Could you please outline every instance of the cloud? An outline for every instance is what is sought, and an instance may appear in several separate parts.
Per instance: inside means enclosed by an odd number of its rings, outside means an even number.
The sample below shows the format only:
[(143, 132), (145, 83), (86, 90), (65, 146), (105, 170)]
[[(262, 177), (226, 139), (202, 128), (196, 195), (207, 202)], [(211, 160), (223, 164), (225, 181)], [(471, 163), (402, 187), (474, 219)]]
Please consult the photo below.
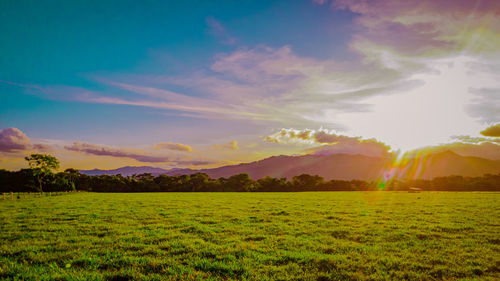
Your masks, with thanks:
[(11, 152), (23, 150), (31, 148), (30, 139), (23, 132), (16, 128), (8, 128), (0, 130), (0, 152)]
[[(162, 75), (130, 76), (114, 79), (129, 81), (125, 82), (111, 81), (107, 79), (98, 79), (101, 82), (139, 95), (143, 98), (129, 99), (110, 97), (92, 97), (89, 102), (132, 105), (188, 112), (202, 118), (221, 118), (262, 120), (285, 124), (302, 125), (314, 123), (321, 125), (326, 122), (332, 127), (339, 129), (343, 126), (331, 122), (333, 115), (339, 112), (365, 112), (370, 110), (370, 104), (363, 103), (365, 99), (378, 95), (394, 94), (403, 89), (408, 89), (416, 86), (416, 82), (405, 78), (395, 71), (379, 69), (374, 66), (355, 63), (340, 63), (333, 60), (321, 61), (311, 58), (296, 56), (289, 45), (274, 49), (263, 44), (252, 48), (240, 48), (230, 53), (218, 54), (208, 70), (195, 72), (191, 75), (174, 76)], [(171, 87), (191, 95), (170, 91)]]
[(481, 133), (483, 136), (492, 137), (500, 137), (500, 123), (489, 127), (481, 132)]
[(159, 143), (154, 145), (154, 148), (157, 149), (166, 149), (171, 150), (188, 152), (192, 152), (193, 150), (191, 146), (179, 143), (166, 142), (164, 143)]
[(217, 149), (224, 149), (235, 150), (239, 150), (239, 145), (237, 141), (229, 141), (228, 143), (224, 144), (216, 144), (212, 145), (212, 148)]
[(316, 4), (321, 5), (325, 4), (328, 0), (311, 0), (312, 2)]
[(180, 112), (189, 112), (192, 114), (179, 113), (180, 116), (187, 116), (197, 118), (226, 118), (229, 116), (235, 119), (268, 119), (269, 115), (265, 116), (255, 112), (252, 112), (251, 108), (246, 108), (238, 105), (234, 105), (222, 100), (218, 101), (213, 99), (205, 98), (200, 98), (173, 92), (165, 89), (139, 85), (133, 85), (125, 83), (115, 82), (98, 78), (97, 81), (109, 86), (137, 94), (144, 98), (123, 98), (123, 96), (111, 96), (106, 92), (99, 92), (90, 90), (80, 87), (74, 87), (57, 85), (53, 86), (43, 86), (35, 84), (24, 84), (0, 80), (0, 82), (14, 86), (23, 88), (27, 93), (40, 96), (52, 100), (75, 101), (89, 103), (126, 105), (150, 108), (155, 108)]
[(81, 87), (77, 87), (61, 85), (54, 85), (46, 86), (37, 84), (29, 83), (19, 83), (11, 81), (1, 80), (0, 79), (0, 83), (2, 83), (16, 87), (22, 88), (26, 93), (33, 95), (40, 96), (47, 99), (51, 100), (68, 101), (72, 101), (87, 102), (92, 99), (100, 96), (98, 92), (92, 91)]
[[(335, 129), (344, 129), (345, 127), (333, 122), (338, 114), (350, 112), (367, 112), (372, 110), (372, 104), (365, 102), (370, 98), (375, 96), (392, 94), (415, 87), (416, 81), (409, 80), (394, 71), (381, 69), (373, 65), (350, 63), (340, 63), (333, 61), (318, 61), (311, 59), (296, 57), (289, 47), (273, 51), (273, 55), (265, 56), (255, 55), (255, 50), (244, 54), (232, 54), (238, 59), (221, 60), (225, 66), (218, 65), (217, 69), (231, 70), (240, 79), (245, 78), (255, 82), (256, 93), (251, 95), (255, 97), (266, 93), (266, 97), (259, 98), (259, 104), (267, 104), (267, 110), (273, 110), (276, 116), (281, 116), (282, 123), (296, 126), (302, 124), (309, 126), (315, 123), (319, 125), (328, 124)], [(251, 64), (248, 62), (253, 55), (258, 59)], [(263, 87), (266, 80), (269, 81), (269, 86)], [(251, 96), (246, 100), (252, 100)]]
[(105, 146), (83, 142), (75, 142), (71, 145), (65, 146), (65, 149), (72, 151), (83, 152), (89, 154), (101, 156), (124, 157), (134, 159), (140, 162), (161, 163), (172, 162), (171, 157), (165, 156), (158, 156), (150, 155), (147, 151), (135, 150)]
[(49, 145), (39, 143), (37, 144), (33, 144), (32, 148), (38, 151), (45, 151), (43, 152), (49, 151), (53, 148)]
[(228, 32), (225, 28), (219, 21), (212, 17), (206, 17), (206, 22), (209, 28), (209, 33), (219, 39), (222, 44), (229, 45), (233, 45), (237, 43), (237, 39), (234, 37), (230, 36)]
[[(381, 68), (373, 63), (355, 62), (338, 62), (332, 59), (323, 61), (311, 58), (297, 56), (289, 45), (277, 48), (260, 45), (253, 48), (239, 48), (233, 52), (216, 55), (214, 61), (206, 71), (198, 71), (191, 75), (174, 76), (164, 75), (129, 75), (112, 79), (96, 77), (96, 81), (111, 87), (110, 91), (96, 92), (80, 88), (56, 86), (50, 87), (30, 87), (30, 91), (39, 90), (49, 97), (69, 100), (74, 99), (82, 102), (127, 105), (154, 108), (172, 111), (179, 115), (202, 118), (225, 118), (274, 122), (289, 126), (319, 126), (328, 124), (331, 128), (346, 129), (344, 125), (332, 122), (338, 113), (367, 112), (372, 110), (372, 104), (366, 102), (370, 97), (393, 94), (418, 86), (419, 82), (398, 71)], [(110, 95), (117, 90), (127, 91), (127, 95), (115, 96)], [(171, 91), (172, 87), (180, 91)], [(132, 92), (137, 96), (129, 96)]]
[[(225, 118), (230, 117), (233, 119), (267, 119), (272, 115), (266, 114), (261, 114), (251, 107), (234, 104), (221, 98), (197, 97), (175, 92), (156, 86), (146, 86), (138, 84), (132, 84), (121, 82), (117, 82), (99, 78), (98, 81), (107, 85), (129, 92), (135, 93), (139, 97), (129, 98), (107, 96), (107, 94), (94, 92), (92, 94), (88, 91), (74, 89), (74, 95), (79, 101), (93, 103), (127, 105), (162, 109), (182, 113), (177, 113), (177, 115), (198, 118)], [(151, 80), (157, 80), (150, 77), (145, 79), (142, 83), (146, 83)], [(189, 81), (189, 85), (193, 84), (197, 81)]]
[(146, 150), (127, 148), (113, 147), (83, 142), (74, 142), (73, 144), (64, 146), (66, 150), (85, 153), (90, 155), (107, 156), (121, 158), (129, 158), (140, 162), (151, 163), (166, 163), (176, 165), (188, 166), (193, 165), (204, 165), (213, 164), (214, 162), (210, 160), (196, 159), (192, 159), (189, 157), (180, 158), (174, 155), (158, 155), (150, 151)]
[[(471, 115), (479, 119), (484, 123), (492, 123), (500, 121), (500, 88), (471, 88), (470, 91), (473, 95), (473, 96), (470, 102), (466, 107), (467, 112)], [(497, 71), (492, 71), (492, 73), (497, 73), (498, 69)], [(500, 63), (497, 65), (500, 66)]]
[(498, 14), (500, 7), (500, 2), (495, 0), (472, 1), (468, 0), (442, 0), (438, 1), (426, 0), (410, 0), (406, 1), (390, 0), (375, 0), (371, 1), (359, 0), (337, 0), (331, 4), (335, 9), (346, 9), (358, 14), (357, 24), (364, 29), (357, 34), (354, 43), (355, 47), (359, 47), (364, 42), (369, 41), (374, 45), (390, 46), (395, 51), (411, 55), (424, 55), (431, 56), (445, 52), (450, 56), (450, 52), (459, 53), (465, 51), (475, 53), (498, 51), (497, 44), (499, 39), (500, 21)]
[(280, 144), (294, 142), (312, 143), (315, 142), (315, 136), (313, 136), (317, 133), (313, 130), (307, 129), (300, 130), (291, 128), (289, 129), (284, 128), (279, 131), (275, 133), (268, 136), (264, 137), (264, 140), (271, 143), (275, 143)]
[(302, 129), (284, 128), (279, 131), (264, 138), (265, 141), (273, 143), (304, 143), (311, 144), (315, 143), (322, 144), (330, 144), (342, 142), (357, 142), (364, 141), (359, 137), (351, 137), (343, 135), (338, 134), (333, 131), (331, 131), (324, 129), (315, 130), (313, 129)]
[(391, 155), (387, 146), (377, 141), (373, 141), (351, 142), (340, 142), (335, 144), (329, 145), (325, 145), (305, 150), (307, 154), (320, 155), (345, 154), (358, 155), (356, 154), (374, 157), (387, 157)]
[(473, 143), (475, 144), (488, 142), (492, 143), (496, 143), (500, 144), (500, 138), (493, 138), (477, 137), (473, 137), (465, 135), (461, 135), (463, 136), (453, 136), (450, 138), (455, 139), (456, 139), (462, 142), (469, 143)]
[(327, 144), (306, 150), (308, 154), (324, 155), (335, 154), (359, 154), (380, 157), (389, 155), (390, 147), (387, 145), (374, 139), (363, 139), (359, 137), (354, 137), (339, 135), (334, 132), (323, 129), (316, 130), (310, 129), (305, 129), (301, 130), (295, 129), (286, 129), (284, 128), (277, 132), (264, 138), (265, 141), (273, 143), (284, 144), (292, 143), (313, 144)]

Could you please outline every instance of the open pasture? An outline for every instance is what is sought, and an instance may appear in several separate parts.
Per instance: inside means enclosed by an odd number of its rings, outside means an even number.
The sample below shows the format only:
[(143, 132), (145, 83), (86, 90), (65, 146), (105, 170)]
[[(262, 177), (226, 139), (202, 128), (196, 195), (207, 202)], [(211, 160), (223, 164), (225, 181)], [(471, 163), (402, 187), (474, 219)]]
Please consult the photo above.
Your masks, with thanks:
[(140, 193), (130, 194), (78, 193), (52, 197), (38, 197), (0, 201), (0, 279), (6, 280), (280, 280), (498, 280), (500, 276), (500, 193), (476, 193), (428, 192), (412, 194), (399, 192), (312, 192), (308, 193)]

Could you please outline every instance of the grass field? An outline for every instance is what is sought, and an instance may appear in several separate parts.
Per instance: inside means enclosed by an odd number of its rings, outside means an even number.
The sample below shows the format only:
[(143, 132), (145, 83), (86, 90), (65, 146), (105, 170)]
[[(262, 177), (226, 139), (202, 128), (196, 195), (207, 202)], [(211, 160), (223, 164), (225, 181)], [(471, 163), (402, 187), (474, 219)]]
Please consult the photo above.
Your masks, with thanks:
[(391, 192), (315, 192), (309, 193), (175, 193), (115, 194), (78, 193), (52, 197), (0, 200), (0, 279), (5, 280), (223, 280), (233, 279), (264, 280), (468, 280), (500, 280), (500, 193), (440, 193), (428, 192), (415, 194)]

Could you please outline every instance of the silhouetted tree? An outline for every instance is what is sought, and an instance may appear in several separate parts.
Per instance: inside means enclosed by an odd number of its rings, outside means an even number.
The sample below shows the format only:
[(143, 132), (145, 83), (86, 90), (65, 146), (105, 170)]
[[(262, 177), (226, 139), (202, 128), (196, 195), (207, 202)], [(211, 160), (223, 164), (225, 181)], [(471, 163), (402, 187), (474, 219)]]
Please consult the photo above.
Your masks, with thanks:
[(71, 168), (69, 168), (64, 171), (64, 172), (67, 176), (69, 180), (69, 184), (70, 184), (72, 190), (76, 190), (76, 184), (78, 180), (81, 176), (80, 172), (78, 170)]
[(226, 182), (225, 183), (225, 190), (223, 191), (249, 191), (253, 189), (253, 185), (254, 183), (253, 181), (247, 173), (242, 173), (240, 174), (234, 175), (228, 178)]
[(292, 179), (292, 185), (294, 189), (295, 190), (299, 191), (314, 190), (324, 182), (323, 178), (317, 175), (302, 174), (298, 176), (294, 176)]
[(52, 176), (54, 170), (57, 170), (59, 167), (59, 162), (57, 158), (53, 156), (46, 154), (32, 154), (28, 157), (25, 157), (25, 159), (28, 163), (33, 173), (37, 180), (39, 188), (38, 191), (43, 193), (43, 186), (44, 182), (48, 177)]
[(254, 189), (251, 191), (258, 191), (273, 192), (286, 191), (290, 187), (286, 178), (280, 178), (280, 179), (267, 176), (267, 177), (257, 180), (256, 184), (254, 185)]
[(258, 191), (271, 192), (294, 191), (347, 191), (356, 190), (360, 191), (381, 190), (407, 190), (412, 187), (420, 188), (424, 190), (451, 191), (500, 191), (500, 174), (495, 175), (487, 174), (481, 177), (466, 177), (454, 175), (443, 177), (437, 177), (431, 180), (427, 179), (404, 180), (392, 179), (383, 183), (384, 188), (380, 189), (381, 183), (376, 181), (370, 182), (359, 180), (336, 180), (324, 181), (322, 177), (305, 174), (293, 177), (291, 181), (281, 178), (266, 177), (253, 181), (248, 174), (239, 174), (226, 178), (211, 179), (207, 174), (202, 173), (174, 176), (161, 175), (156, 177), (151, 174), (143, 174), (124, 177), (120, 175), (108, 175), (90, 176), (80, 173), (74, 169), (67, 169), (63, 172), (52, 173), (58, 166), (58, 160), (51, 156), (38, 156), (34, 155), (25, 158), (30, 162), (30, 169), (23, 169), (14, 172), (0, 169), (0, 192), (58, 191), (66, 191), (75, 190), (102, 192), (221, 192)]

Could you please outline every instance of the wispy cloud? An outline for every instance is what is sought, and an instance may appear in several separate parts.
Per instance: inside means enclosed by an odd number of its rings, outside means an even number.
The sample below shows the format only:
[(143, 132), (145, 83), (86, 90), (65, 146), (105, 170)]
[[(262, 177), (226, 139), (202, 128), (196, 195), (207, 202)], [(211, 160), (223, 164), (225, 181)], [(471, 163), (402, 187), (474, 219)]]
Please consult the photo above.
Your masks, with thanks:
[(253, 112), (251, 108), (240, 105), (235, 105), (205, 98), (196, 98), (162, 89), (158, 88), (107, 81), (99, 79), (102, 83), (135, 93), (139, 95), (148, 97), (150, 99), (138, 98), (126, 98), (115, 96), (111, 96), (103, 91), (94, 91), (79, 87), (74, 87), (58, 85), (52, 86), (44, 86), (33, 84), (25, 84), (8, 81), (0, 81), (3, 83), (23, 88), (28, 93), (41, 96), (45, 98), (53, 100), (74, 101), (89, 103), (110, 104), (155, 108), (180, 112), (188, 112), (192, 114), (179, 113), (178, 115), (187, 116), (197, 118), (224, 118), (230, 116), (236, 119), (247, 119), (266, 120), (271, 118), (271, 114), (265, 114), (257, 112)]
[(192, 152), (193, 150), (194, 149), (190, 146), (185, 144), (178, 143), (166, 142), (164, 143), (158, 143), (154, 145), (154, 148), (159, 150), (164, 149), (177, 151)]
[(500, 144), (500, 138), (493, 138), (477, 137), (473, 137), (465, 135), (460, 135), (462, 136), (452, 136), (452, 139), (455, 139), (465, 143), (472, 143), (477, 144), (487, 142)]
[(107, 156), (119, 158), (129, 158), (140, 162), (151, 163), (168, 163), (170, 164), (187, 166), (192, 165), (203, 165), (212, 164), (213, 161), (197, 159), (193, 159), (190, 157), (183, 157), (181, 158), (177, 155), (160, 155), (151, 151), (137, 149), (107, 146), (82, 142), (74, 142), (73, 144), (65, 146), (66, 150), (86, 153), (87, 154), (101, 156)]
[(145, 151), (119, 148), (100, 145), (82, 142), (75, 142), (71, 145), (65, 146), (65, 149), (72, 151), (83, 152), (89, 154), (101, 156), (122, 157), (131, 158), (136, 160), (140, 162), (159, 163), (171, 162), (174, 160), (168, 156), (155, 156)]
[(222, 44), (229, 45), (233, 45), (237, 43), (237, 39), (235, 37), (231, 36), (224, 26), (217, 20), (213, 17), (207, 17), (206, 21), (207, 25), (209, 28), (208, 33), (216, 37)]
[(213, 144), (211, 147), (214, 149), (224, 149), (235, 150), (239, 150), (239, 146), (238, 142), (233, 140), (234, 141), (230, 141), (225, 144)]
[[(372, 65), (365, 65), (357, 63), (342, 63), (332, 60), (320, 61), (295, 55), (289, 46), (274, 48), (263, 46), (258, 46), (252, 49), (243, 48), (227, 54), (219, 54), (211, 66), (209, 72), (199, 72), (189, 76), (163, 76), (143, 77), (144, 80), (162, 87), (182, 87), (189, 92), (193, 91), (202, 93), (207, 97), (203, 104), (213, 104), (212, 108), (217, 108), (218, 112), (251, 119), (271, 121), (283, 124), (321, 124), (327, 122), (330, 126), (340, 128), (341, 126), (331, 121), (332, 114), (340, 112), (369, 111), (371, 106), (362, 101), (372, 96), (392, 94), (403, 88), (408, 89), (418, 85), (418, 81), (413, 81), (392, 70), (379, 69)], [(189, 104), (192, 100), (185, 100), (182, 104)]]
[(400, 53), (415, 55), (438, 55), (466, 52), (479, 53), (492, 51), (497, 53), (499, 36), (498, 31), (500, 31), (498, 13), (500, 9), (500, 2), (493, 0), (474, 1), (464, 0), (422, 1), (416, 0), (403, 1), (391, 0), (376, 0), (372, 1), (356, 0), (337, 0), (332, 3), (333, 8), (346, 9), (358, 14), (357, 23), (364, 28), (353, 43), (355, 47), (361, 47), (363, 43), (369, 41), (372, 45), (387, 46)]
[[(466, 108), (469, 114), (477, 118), (486, 123), (498, 122), (500, 119), (500, 84), (497, 88), (471, 88), (470, 91), (473, 95), (473, 97), (470, 101)], [(500, 68), (500, 61), (498, 65)], [(496, 71), (491, 73), (497, 73)]]
[(49, 145), (45, 144), (37, 143), (38, 144), (33, 144), (32, 148), (37, 151), (46, 152), (47, 152), (51, 151), (53, 147)]

